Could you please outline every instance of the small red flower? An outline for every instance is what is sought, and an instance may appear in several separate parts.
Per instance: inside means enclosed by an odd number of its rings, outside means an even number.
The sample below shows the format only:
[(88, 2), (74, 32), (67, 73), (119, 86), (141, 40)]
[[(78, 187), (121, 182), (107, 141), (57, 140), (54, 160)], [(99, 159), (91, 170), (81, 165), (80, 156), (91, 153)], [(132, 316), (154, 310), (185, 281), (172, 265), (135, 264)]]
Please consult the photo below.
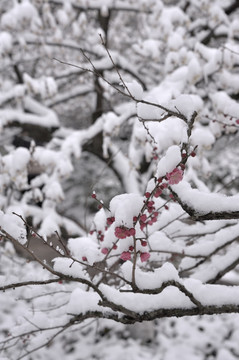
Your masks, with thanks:
[(108, 255), (108, 250), (109, 252), (108, 248), (103, 248), (102, 247), (101, 252), (106, 255), (107, 253)]
[(134, 236), (136, 232), (134, 228), (130, 228), (130, 229), (124, 226), (120, 226), (115, 228), (115, 236), (120, 239), (123, 239), (130, 236)]
[(100, 241), (102, 242), (104, 239), (104, 235), (100, 235), (99, 240)]
[(156, 189), (154, 193), (154, 197), (158, 198), (162, 193), (162, 190), (158, 188), (159, 189)]
[(131, 255), (129, 251), (125, 251), (121, 254), (120, 259), (121, 259), (125, 261), (130, 260), (131, 260)]
[(141, 240), (141, 245), (144, 247), (148, 246), (147, 245), (147, 241), (143, 240)]
[(151, 195), (150, 192), (146, 192), (145, 195), (146, 198), (150, 198)]
[(127, 237), (127, 233), (128, 229), (126, 227), (122, 226), (119, 226), (115, 228), (115, 236), (120, 239), (125, 239)]
[(177, 168), (176, 168), (171, 172), (166, 174), (166, 177), (170, 185), (178, 184), (183, 178), (183, 171), (181, 169)]
[(146, 226), (147, 224), (146, 223), (142, 223), (141, 225), (140, 223), (140, 228), (143, 232), (143, 230)]
[(110, 225), (114, 223), (115, 219), (115, 217), (108, 217), (107, 220), (107, 225)]
[(153, 216), (151, 220), (152, 222), (153, 223), (157, 222), (157, 217), (155, 215), (154, 218)]
[(148, 219), (147, 218), (146, 214), (142, 214), (140, 217), (140, 221), (143, 222), (144, 222)]
[(82, 259), (82, 261), (87, 261), (87, 257), (85, 256), (83, 256)]
[(136, 232), (134, 228), (130, 228), (128, 231), (129, 236), (135, 236)]
[(150, 258), (150, 254), (147, 252), (142, 252), (140, 255), (141, 262), (145, 262)]

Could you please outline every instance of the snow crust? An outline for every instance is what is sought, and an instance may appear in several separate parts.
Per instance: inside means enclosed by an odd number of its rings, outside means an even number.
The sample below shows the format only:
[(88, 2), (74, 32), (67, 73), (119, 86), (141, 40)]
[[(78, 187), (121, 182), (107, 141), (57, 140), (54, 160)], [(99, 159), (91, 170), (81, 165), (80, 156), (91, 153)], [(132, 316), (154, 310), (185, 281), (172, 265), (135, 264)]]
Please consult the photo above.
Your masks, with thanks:
[(193, 95), (183, 94), (184, 95), (180, 95), (175, 99), (171, 100), (167, 106), (167, 108), (173, 111), (179, 112), (185, 116), (187, 120), (190, 120), (194, 112), (198, 112), (202, 110), (203, 106), (203, 102), (201, 98), (197, 95)]
[(128, 93), (129, 93), (129, 95), (134, 97), (137, 100), (142, 100), (143, 94), (143, 89), (141, 85), (135, 80), (131, 81), (133, 82), (125, 82), (125, 92)]
[(129, 227), (129, 228), (133, 226), (133, 217), (138, 215), (140, 211), (143, 206), (143, 198), (141, 195), (135, 194), (123, 194), (116, 196), (111, 200), (110, 205), (110, 210), (112, 214), (115, 218), (115, 226), (118, 226), (123, 225)]
[(87, 263), (91, 265), (92, 265), (96, 262), (102, 260), (103, 256), (101, 255), (104, 255), (99, 252), (99, 248), (98, 244), (88, 237), (80, 237), (76, 238), (70, 238), (68, 241), (68, 247), (73, 257), (82, 262), (82, 258), (86, 257), (87, 259)]
[(192, 292), (195, 297), (204, 305), (210, 306), (211, 305), (221, 306), (222, 305), (239, 304), (239, 288), (236, 286), (211, 285), (207, 284), (202, 284), (199, 280), (193, 279), (185, 279), (184, 283), (187, 289)]
[(62, 273), (73, 278), (80, 278), (88, 280), (90, 280), (90, 279), (86, 272), (83, 268), (81, 264), (78, 263), (73, 261), (69, 258), (58, 257), (54, 259), (53, 258), (54, 267), (53, 265), (54, 270), (60, 273)]
[(212, 212), (230, 212), (239, 211), (239, 195), (230, 196), (222, 195), (224, 194), (219, 194), (204, 192), (192, 188), (189, 183), (185, 181), (182, 181), (178, 184), (171, 187), (178, 195), (182, 202), (186, 204), (192, 208), (195, 209), (196, 213), (202, 214), (206, 214)]
[[(150, 289), (156, 289), (161, 287), (164, 282), (173, 281), (181, 282), (180, 281), (177, 270), (175, 268), (172, 264), (165, 262), (162, 267), (158, 268), (153, 271), (146, 272), (137, 267), (135, 271), (135, 278), (136, 284), (140, 290)], [(122, 270), (125, 277), (128, 281), (132, 281), (132, 272), (133, 264), (130, 262), (125, 262), (122, 266)]]
[(172, 145), (174, 146), (169, 147), (164, 157), (162, 157), (158, 163), (157, 170), (157, 177), (161, 177), (166, 175), (166, 173), (169, 173), (173, 171), (180, 162), (181, 160), (181, 154), (180, 147), (176, 145)]
[(113, 302), (126, 308), (137, 313), (141, 314), (159, 309), (180, 308), (191, 308), (195, 305), (182, 293), (177, 288), (170, 286), (163, 290), (162, 293), (155, 295), (142, 294), (126, 293), (120, 291), (112, 288), (105, 284), (101, 284), (100, 289), (104, 295), (108, 300)]
[(0, 32), (0, 56), (3, 55), (10, 53), (12, 49), (12, 44), (13, 40), (11, 34), (5, 31), (1, 31), (3, 32)]
[(100, 298), (98, 294), (94, 292), (89, 292), (82, 290), (84, 289), (76, 288), (77, 289), (73, 290), (66, 310), (68, 314), (72, 314), (76, 315), (81, 314), (83, 315), (89, 311), (102, 311), (102, 309), (98, 304)]
[[(26, 230), (25, 226), (23, 222), (20, 218), (15, 215), (11, 214), (4, 214), (1, 210), (0, 213), (0, 227), (12, 236), (15, 240), (19, 241), (20, 244), (24, 245), (27, 241), (26, 234)], [(1, 231), (0, 229), (0, 233), (1, 235)]]

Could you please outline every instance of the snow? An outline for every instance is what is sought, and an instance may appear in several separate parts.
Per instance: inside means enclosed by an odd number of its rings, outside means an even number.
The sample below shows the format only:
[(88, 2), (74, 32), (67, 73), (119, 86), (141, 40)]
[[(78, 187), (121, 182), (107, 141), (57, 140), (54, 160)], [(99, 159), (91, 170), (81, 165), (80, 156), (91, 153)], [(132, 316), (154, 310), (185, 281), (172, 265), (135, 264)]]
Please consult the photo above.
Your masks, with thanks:
[(199, 127), (197, 127), (193, 129), (192, 134), (190, 138), (190, 141), (193, 146), (199, 146), (200, 148), (204, 147), (208, 149), (214, 144), (215, 140), (215, 138), (211, 131), (207, 128)]
[(181, 152), (180, 147), (176, 145), (171, 145), (173, 146), (169, 147), (164, 157), (162, 157), (158, 163), (157, 170), (157, 177), (162, 177), (166, 175), (166, 173), (169, 173), (173, 171), (180, 162), (181, 160)]
[(77, 262), (76, 262), (69, 258), (58, 257), (58, 258), (53, 259), (52, 262), (54, 263), (53, 267), (55, 271), (63, 274), (70, 277), (75, 278), (79, 278), (83, 279), (90, 280), (89, 276), (86, 273), (82, 265)]
[(23, 76), (24, 83), (25, 83), (29, 91), (30, 92), (31, 92), (35, 95), (39, 95), (43, 99), (48, 98), (54, 96), (57, 92), (57, 85), (53, 77), (46, 77), (44, 76), (35, 80), (26, 73), (24, 73)]
[(237, 286), (210, 285), (206, 284), (202, 284), (199, 280), (193, 279), (186, 279), (184, 282), (185, 287), (199, 300), (202, 305), (210, 306), (211, 305), (220, 306), (224, 305), (239, 304), (239, 290)]
[(133, 217), (138, 215), (140, 211), (143, 206), (143, 197), (137, 194), (123, 194), (116, 196), (111, 200), (110, 205), (110, 209), (111, 213), (115, 218), (115, 226), (119, 226), (123, 225), (130, 228), (133, 226)]
[(178, 112), (186, 117), (187, 120), (190, 120), (194, 112), (199, 112), (203, 107), (203, 102), (201, 98), (199, 96), (195, 95), (191, 95), (183, 94), (170, 101), (168, 105), (166, 107), (171, 110), (175, 112)]
[(29, 22), (30, 23), (38, 16), (36, 8), (28, 1), (26, 0), (24, 2), (20, 3), (16, 3), (12, 8), (12, 9), (7, 12), (4, 13), (1, 18), (1, 26), (6, 29), (11, 29), (18, 30), (27, 23)]
[(173, 33), (173, 34), (169, 36), (167, 44), (170, 49), (170, 50), (174, 50), (175, 51), (180, 49), (183, 45), (183, 39), (181, 35), (177, 33)]
[(48, 182), (44, 188), (43, 187), (43, 192), (45, 195), (47, 199), (49, 199), (53, 200), (57, 202), (64, 200), (64, 193), (62, 188), (59, 182), (57, 181), (51, 181), (53, 182)]
[[(1, 105), (10, 100), (13, 98), (18, 99), (16, 98), (21, 98), (24, 96), (26, 88), (25, 85), (19, 84), (17, 85), (16, 85), (12, 88), (3, 92), (0, 92), (0, 103)], [(0, 126), (1, 128), (1, 124)]]
[(141, 85), (135, 80), (131, 81), (133, 82), (124, 82), (125, 92), (137, 100), (142, 100), (143, 94), (143, 89)]
[[(181, 282), (180, 281), (177, 270), (175, 268), (172, 264), (165, 262), (162, 267), (158, 268), (153, 271), (146, 272), (141, 270), (140, 268), (136, 268), (135, 273), (135, 279), (137, 287), (142, 290), (148, 290), (157, 289), (161, 287), (163, 283), (171, 281)], [(133, 264), (130, 262), (125, 262), (121, 268), (123, 273), (125, 277), (128, 281), (132, 281), (132, 272)]]
[(2, 157), (2, 162), (3, 166), (5, 169), (5, 171), (8, 171), (12, 177), (16, 177), (20, 173), (26, 170), (26, 167), (29, 162), (30, 158), (30, 154), (28, 150), (28, 149), (25, 148), (19, 147), (10, 154), (6, 155)]
[(110, 148), (112, 153), (112, 162), (115, 170), (119, 175), (125, 189), (128, 193), (140, 193), (139, 185), (138, 180), (138, 174), (135, 170), (134, 166), (133, 165), (130, 161), (116, 145), (111, 144)]
[(96, 242), (94, 242), (91, 238), (87, 237), (80, 237), (76, 238), (70, 238), (68, 241), (68, 247), (72, 256), (76, 259), (82, 262), (82, 258), (85, 257), (87, 258), (87, 264), (93, 265), (95, 262), (99, 262), (103, 257), (99, 250), (99, 247)]
[(29, 113), (24, 112), (20, 110), (4, 109), (0, 110), (0, 115), (2, 123), (5, 126), (10, 123), (16, 121), (23, 124), (30, 124), (37, 125), (45, 127), (58, 127), (59, 125), (58, 117), (54, 111), (47, 108), (28, 96), (25, 96), (23, 100), (24, 106), (26, 111), (29, 111)]
[(58, 22), (62, 25), (65, 26), (68, 24), (69, 20), (69, 19), (66, 12), (62, 9), (58, 9), (56, 14)]
[(239, 106), (238, 102), (230, 98), (228, 94), (227, 93), (223, 91), (218, 91), (220, 92), (216, 92), (210, 96), (212, 101), (213, 106), (216, 113), (224, 118), (224, 113), (228, 116), (232, 116), (236, 118), (238, 117), (239, 107)]
[(11, 52), (12, 48), (12, 42), (13, 40), (11, 34), (7, 32), (3, 31), (4, 32), (0, 32), (0, 56), (2, 56), (7, 54)]
[(43, 215), (44, 215), (41, 220), (42, 220), (39, 230), (39, 234), (45, 238), (50, 235), (55, 234), (56, 230), (59, 234), (60, 232), (60, 226), (59, 215), (55, 212), (54, 208), (51, 208), (56, 204), (46, 200), (44, 203)]
[[(233, 130), (237, 132), (238, 106), (234, 96), (238, 91), (238, 79), (239, 49), (234, 37), (239, 35), (237, 13), (226, 14), (225, 9), (232, 3), (228, 0), (202, 1), (191, 0), (187, 7), (172, 6), (172, 1), (139, 0), (135, 5), (134, 1), (106, 0), (57, 1), (58, 5), (54, 9), (47, 3), (35, 8), (33, 0), (9, 1), (5, 0), (1, 14), (0, 53), (2, 61), (0, 103), (1, 150), (0, 204), (5, 213), (0, 212), (0, 225), (23, 244), (27, 243), (24, 223), (12, 214), (13, 210), (32, 222), (33, 226), (45, 237), (59, 230), (68, 241), (69, 257), (63, 256), (54, 260), (54, 269), (71, 280), (39, 286), (26, 286), (0, 295), (0, 331), (4, 337), (8, 329), (18, 335), (34, 329), (36, 334), (24, 337), (2, 352), (12, 358), (41, 345), (60, 329), (54, 327), (68, 325), (72, 315), (90, 315), (86, 312), (99, 311), (101, 316), (121, 316), (123, 312), (99, 306), (100, 296), (88, 286), (79, 284), (81, 280), (101, 284), (100, 288), (109, 300), (141, 315), (153, 310), (192, 309), (196, 305), (176, 287), (169, 286), (159, 294), (152, 295), (134, 292), (129, 284), (116, 274), (131, 282), (134, 265), (136, 286), (143, 292), (158, 289), (166, 282), (175, 281), (186, 286), (205, 305), (239, 304), (238, 288), (204, 284), (238, 264), (239, 252), (237, 241), (239, 233), (238, 219), (198, 222), (188, 216), (178, 203), (169, 200), (170, 188), (154, 201), (159, 214), (157, 222), (142, 231), (132, 222), (144, 206), (144, 192), (153, 190), (156, 184), (154, 174), (158, 177), (165, 176), (170, 183), (170, 174), (181, 162), (181, 146), (188, 143), (187, 124), (195, 110), (198, 114), (189, 141), (189, 151), (197, 145), (197, 156), (188, 159), (183, 180), (171, 188), (198, 213), (239, 211), (238, 195), (228, 196), (215, 193), (219, 187), (217, 179), (223, 179), (223, 184), (231, 183), (222, 190), (228, 194), (237, 194), (236, 177), (238, 173), (236, 151), (230, 152), (229, 142), (236, 146), (238, 139), (232, 134), (225, 136), (230, 130), (226, 124), (231, 121)], [(238, 316), (159, 319), (148, 323), (150, 347), (146, 345), (148, 338), (131, 339), (128, 328), (111, 321), (100, 320), (94, 317), (81, 324), (77, 322), (47, 349), (41, 348), (38, 357), (51, 360), (58, 358), (75, 359), (78, 353), (84, 359), (97, 358), (107, 360), (150, 360), (200, 360), (211, 356), (218, 360), (235, 358), (238, 353)], [(95, 231), (89, 238), (79, 225), (63, 216), (70, 206), (60, 207), (60, 201), (68, 199), (74, 181), (81, 182), (76, 174), (70, 185), (71, 189), (64, 195), (62, 181), (73, 172), (76, 162), (102, 132), (105, 163), (114, 169), (122, 186), (116, 187), (106, 179), (107, 190), (99, 193), (111, 211), (102, 208), (95, 216), (86, 214), (86, 225), (93, 219), (91, 229)], [(49, 61), (54, 57), (88, 68), (90, 66), (80, 53), (81, 46), (93, 60), (94, 65), (112, 84), (118, 84), (119, 80), (113, 64), (100, 42), (94, 19), (95, 15), (106, 15), (113, 12), (114, 21), (109, 22), (109, 33), (114, 42), (114, 50), (109, 50), (135, 101), (126, 96), (123, 104), (120, 95), (99, 79), (104, 95), (103, 115), (88, 126), (85, 121), (91, 118), (95, 107), (95, 87), (94, 76), (79, 69), (62, 71), (62, 64)], [(3, 241), (0, 247), (1, 285), (32, 279), (44, 279), (53, 275), (17, 256), (11, 243)], [(49, 143), (39, 147), (32, 143), (30, 150), (9, 146), (15, 133), (14, 127), (28, 128), (27, 124), (50, 128), (60, 127), (63, 120), (68, 127), (70, 118), (73, 128), (60, 128)], [(118, 240), (115, 235), (115, 228), (121, 226), (134, 227), (137, 235)], [(133, 259), (122, 263), (119, 256), (136, 242), (137, 262), (133, 265)], [(83, 209), (87, 201), (79, 201), (81, 211), (76, 213), (72, 207), (70, 212), (79, 222), (83, 221)], [(203, 29), (208, 25), (213, 31), (209, 46), (198, 42), (209, 33)], [(91, 266), (98, 262), (103, 271), (92, 277)], [(37, 327), (50, 325), (55, 328), (37, 335)], [(167, 118), (167, 109), (184, 116), (184, 121), (173, 116)], [(16, 66), (24, 73), (24, 84), (20, 84)], [(150, 253), (149, 261), (141, 263), (139, 255)], [(28, 175), (31, 170), (37, 170), (37, 176), (29, 182)], [(115, 216), (115, 222), (106, 226), (106, 217)], [(187, 268), (205, 259), (204, 263), (187, 272)], [(96, 183), (99, 178), (88, 172), (90, 181)], [(235, 281), (237, 271), (236, 267), (228, 276)], [(217, 136), (223, 136), (218, 147), (212, 147), (217, 140)], [(107, 258), (101, 251), (105, 248), (111, 252)], [(115, 272), (115, 276), (105, 275), (108, 271)], [(111, 193), (118, 195), (110, 201)], [(205, 179), (210, 171), (214, 176)], [(76, 197), (71, 202), (75, 209)], [(153, 102), (155, 106), (140, 101)], [(184, 174), (178, 173), (177, 181)], [(221, 160), (219, 168), (215, 163)], [(168, 209), (164, 208), (169, 199)]]
[(154, 39), (148, 39), (141, 41), (139, 44), (137, 43), (132, 46), (135, 52), (136, 52), (141, 55), (141, 56), (151, 58), (149, 59), (154, 59), (156, 60), (160, 58), (160, 43), (158, 40)]
[(20, 218), (15, 215), (11, 214), (4, 214), (1, 210), (0, 213), (0, 235), (1, 233), (1, 229), (5, 231), (17, 241), (19, 241), (19, 243), (23, 245), (26, 244), (27, 240), (26, 235), (26, 229), (24, 223)]
[(189, 82), (190, 83), (194, 84), (198, 81), (199, 81), (203, 74), (202, 71), (202, 69), (198, 60), (195, 56), (193, 59), (191, 59), (188, 65), (188, 74), (187, 78)]
[(160, 309), (179, 308), (191, 308), (195, 305), (190, 301), (188, 297), (181, 292), (177, 288), (170, 286), (163, 290), (162, 293), (155, 295), (141, 294), (137, 294), (125, 292), (121, 292), (118, 290), (112, 288), (105, 284), (101, 284), (99, 288), (100, 290), (107, 299), (108, 300), (113, 302), (118, 305), (122, 306), (127, 309), (136, 313), (141, 314), (149, 312)]
[(60, 176), (64, 177), (69, 175), (72, 171), (73, 169), (72, 165), (69, 160), (65, 155), (60, 152), (38, 146), (34, 148), (33, 159), (42, 167), (47, 169), (48, 171), (56, 168)]
[(206, 268), (202, 266), (199, 266), (196, 270), (193, 275), (193, 278), (197, 279), (205, 283), (215, 279), (218, 275), (223, 274), (224, 270), (230, 268), (232, 264), (236, 264), (238, 260), (239, 252), (239, 248), (237, 245), (233, 244), (229, 246), (227, 246), (227, 252), (224, 254), (217, 254), (212, 257), (209, 263)]
[(93, 292), (85, 291), (83, 289), (77, 288), (72, 291), (69, 303), (68, 302), (67, 308), (66, 310), (68, 314), (72, 314), (76, 315), (80, 314), (84, 315), (86, 313), (90, 311), (102, 311), (102, 309), (98, 304), (100, 298), (98, 294)]
[(182, 180), (179, 184), (171, 186), (173, 190), (178, 195), (182, 202), (186, 204), (193, 209), (195, 209), (196, 214), (207, 214), (211, 212), (218, 212), (216, 213), (228, 212), (230, 213), (239, 211), (239, 195), (228, 196), (221, 194), (212, 193), (208, 194), (208, 192), (203, 192), (192, 188), (188, 182)]
[(239, 86), (238, 87), (239, 79), (239, 75), (237, 74), (231, 74), (228, 70), (224, 69), (223, 69), (220, 76), (221, 87), (223, 88), (227, 88), (230, 91), (234, 92), (238, 92)]

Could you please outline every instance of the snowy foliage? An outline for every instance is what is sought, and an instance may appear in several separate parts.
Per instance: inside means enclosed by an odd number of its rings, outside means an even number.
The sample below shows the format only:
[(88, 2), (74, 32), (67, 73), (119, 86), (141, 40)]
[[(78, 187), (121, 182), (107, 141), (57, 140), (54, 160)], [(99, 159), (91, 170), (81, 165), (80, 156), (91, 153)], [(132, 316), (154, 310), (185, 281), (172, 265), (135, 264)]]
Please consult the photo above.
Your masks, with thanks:
[[(36, 0), (11, 1), (3, 0), (0, 12), (0, 245), (0, 309), (1, 359), (56, 359), (56, 354), (67, 359), (76, 359), (80, 350), (83, 359), (157, 359), (176, 360), (182, 355), (182, 360), (217, 359), (235, 359), (239, 357), (237, 317), (226, 313), (239, 313), (238, 259), (239, 213), (238, 181), (239, 77), (239, 11), (238, 1), (159, 1), (101, 0), (73, 1), (53, 0), (44, 3)], [(139, 335), (133, 325), (142, 322), (144, 326)], [(102, 340), (94, 344), (95, 332)], [(134, 335), (143, 341), (140, 349)], [(204, 315), (195, 321), (190, 315)], [(130, 336), (126, 348), (121, 344)], [(147, 341), (152, 341), (152, 348), (147, 348)], [(159, 345), (162, 353), (156, 353)]]

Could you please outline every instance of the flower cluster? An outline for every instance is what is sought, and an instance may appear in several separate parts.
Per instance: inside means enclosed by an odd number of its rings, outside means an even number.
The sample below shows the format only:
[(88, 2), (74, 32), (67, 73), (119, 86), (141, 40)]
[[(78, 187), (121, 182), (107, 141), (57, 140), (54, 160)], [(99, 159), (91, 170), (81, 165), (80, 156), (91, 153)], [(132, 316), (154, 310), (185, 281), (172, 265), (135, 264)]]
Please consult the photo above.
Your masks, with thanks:
[(166, 174), (166, 177), (168, 181), (169, 185), (174, 185), (179, 183), (183, 178), (183, 170), (179, 169), (180, 168), (176, 168), (171, 172)]
[[(120, 259), (124, 261), (131, 260), (131, 251), (126, 251), (122, 252), (122, 253), (120, 257)], [(141, 262), (146, 262), (150, 257), (150, 253), (148, 252), (140, 252), (140, 258)]]
[(130, 236), (134, 236), (135, 234), (136, 233), (134, 228), (128, 228), (124, 226), (117, 226), (115, 229), (115, 236), (120, 239), (125, 239), (125, 238)]
[[(147, 217), (147, 215), (146, 214), (142, 214), (139, 218), (140, 230), (141, 228), (142, 232), (147, 225), (152, 225), (157, 221), (159, 213), (158, 211), (154, 211), (155, 212), (150, 211), (148, 212), (151, 212), (151, 215)], [(151, 208), (149, 209), (151, 210)], [(154, 209), (155, 209), (154, 207), (153, 211)]]

